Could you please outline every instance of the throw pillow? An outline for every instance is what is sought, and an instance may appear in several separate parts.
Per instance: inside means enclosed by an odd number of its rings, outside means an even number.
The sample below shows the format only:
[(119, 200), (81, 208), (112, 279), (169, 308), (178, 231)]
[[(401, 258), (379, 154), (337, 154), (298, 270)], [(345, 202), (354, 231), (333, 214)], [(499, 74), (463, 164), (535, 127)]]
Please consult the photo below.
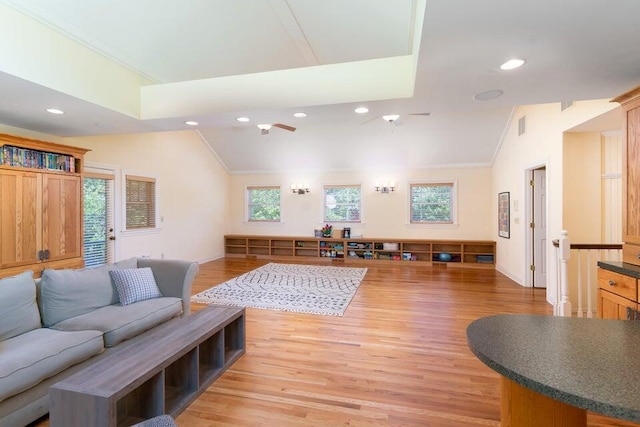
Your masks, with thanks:
[(32, 271), (29, 270), (16, 276), (5, 278), (0, 280), (0, 341), (8, 339), (41, 327), (41, 320), (38, 308), (36, 302), (36, 289)]
[(150, 266), (145, 268), (112, 270), (109, 273), (116, 287), (120, 301), (123, 306), (131, 304), (140, 301), (161, 297), (163, 297), (157, 285)]

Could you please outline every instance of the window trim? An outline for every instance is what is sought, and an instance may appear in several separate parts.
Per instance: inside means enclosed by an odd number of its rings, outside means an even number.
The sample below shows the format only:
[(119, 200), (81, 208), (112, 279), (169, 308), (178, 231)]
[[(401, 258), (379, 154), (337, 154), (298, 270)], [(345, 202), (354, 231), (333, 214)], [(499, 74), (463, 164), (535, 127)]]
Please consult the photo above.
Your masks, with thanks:
[[(282, 207), (282, 198), (283, 194), (282, 189), (282, 185), (245, 185), (245, 222), (249, 224), (275, 224), (283, 222), (282, 217), (283, 210)], [(279, 192), (279, 196), (278, 200), (280, 213), (278, 219), (268, 220), (250, 219), (251, 211), (249, 204), (249, 200), (250, 198), (249, 194), (250, 190), (254, 190), (256, 189), (262, 189), (266, 190), (271, 189), (277, 189)]]
[[(360, 183), (358, 184), (323, 184), (322, 189), (322, 212), (321, 216), (322, 220), (321, 223), (340, 224), (364, 224), (363, 215), (363, 199), (362, 184)], [(329, 188), (351, 188), (351, 187), (360, 189), (360, 195), (358, 203), (359, 213), (359, 220), (330, 220), (326, 219), (326, 189)]]
[[(422, 180), (409, 182), (407, 196), (407, 223), (412, 226), (442, 227), (443, 228), (454, 227), (458, 226), (457, 204), (458, 200), (458, 185), (457, 180), (448, 180)], [(451, 221), (412, 221), (412, 215), (413, 208), (412, 203), (412, 188), (416, 186), (451, 186)]]
[[(161, 219), (159, 211), (159, 182), (158, 177), (148, 174), (144, 174), (127, 171), (121, 171), (122, 178), (121, 180), (122, 202), (121, 214), (122, 216), (122, 224), (123, 228), (120, 234), (125, 234), (130, 235), (155, 233), (159, 232), (161, 228), (159, 225)], [(154, 182), (154, 227), (127, 228), (127, 193), (126, 189), (128, 180), (132, 178), (139, 181)]]

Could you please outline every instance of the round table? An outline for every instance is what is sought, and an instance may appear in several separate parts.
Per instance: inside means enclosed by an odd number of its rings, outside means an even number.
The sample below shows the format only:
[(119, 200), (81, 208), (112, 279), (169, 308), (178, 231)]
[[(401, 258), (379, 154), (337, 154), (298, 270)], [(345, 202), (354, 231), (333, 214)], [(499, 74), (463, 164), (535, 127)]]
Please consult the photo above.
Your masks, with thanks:
[(501, 407), (502, 427), (515, 426), (586, 426), (586, 410), (625, 420), (640, 422), (640, 322), (632, 321), (577, 318), (536, 315), (507, 315), (486, 316), (473, 322), (467, 327), (467, 340), (470, 349), (479, 359), (502, 376)]

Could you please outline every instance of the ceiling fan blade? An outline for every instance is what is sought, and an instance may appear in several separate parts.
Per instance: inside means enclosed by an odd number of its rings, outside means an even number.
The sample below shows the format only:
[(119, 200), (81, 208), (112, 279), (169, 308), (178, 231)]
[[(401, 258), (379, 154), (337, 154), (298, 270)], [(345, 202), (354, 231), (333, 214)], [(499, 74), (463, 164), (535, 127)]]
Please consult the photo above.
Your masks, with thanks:
[(374, 117), (373, 117), (361, 123), (361, 125), (367, 124), (368, 123), (379, 118), (380, 118), (380, 116), (376, 116)]
[(280, 128), (282, 129), (293, 132), (296, 131), (296, 128), (291, 126), (279, 123), (275, 123), (271, 125), (274, 127)]
[(429, 116), (432, 114), (429, 112), (424, 112), (422, 113), (409, 113), (409, 115), (418, 116)]

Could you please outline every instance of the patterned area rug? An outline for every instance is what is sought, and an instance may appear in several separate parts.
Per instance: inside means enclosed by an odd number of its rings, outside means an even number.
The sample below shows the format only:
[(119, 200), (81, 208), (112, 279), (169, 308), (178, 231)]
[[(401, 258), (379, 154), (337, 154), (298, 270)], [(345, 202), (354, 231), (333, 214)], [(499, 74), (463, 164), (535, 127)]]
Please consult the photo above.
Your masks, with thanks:
[(366, 268), (335, 267), (270, 263), (195, 295), (191, 297), (192, 302), (209, 304), (247, 307), (324, 315), (342, 316), (357, 290), (367, 271)]

